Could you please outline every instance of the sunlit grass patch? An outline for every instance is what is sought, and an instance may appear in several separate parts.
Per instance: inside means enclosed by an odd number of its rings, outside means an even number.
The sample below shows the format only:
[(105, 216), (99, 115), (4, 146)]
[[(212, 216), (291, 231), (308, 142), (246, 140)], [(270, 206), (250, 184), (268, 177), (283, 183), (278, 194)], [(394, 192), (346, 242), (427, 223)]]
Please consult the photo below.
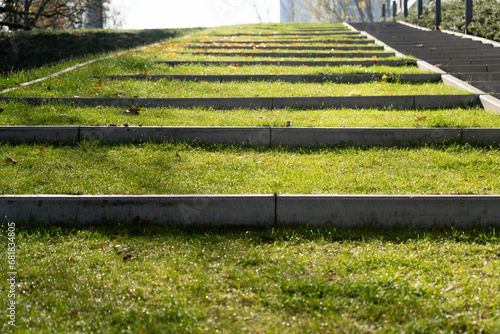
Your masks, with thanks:
[(500, 171), (500, 148), (479, 148), (457, 144), (441, 146), (409, 148), (289, 148), (244, 147), (219, 145), (191, 145), (184, 143), (159, 143), (106, 145), (95, 142), (83, 142), (77, 145), (64, 146), (38, 143), (13, 145), (7, 144), (0, 145), (0, 155), (4, 161), (8, 156), (18, 162), (0, 164), (0, 193), (5, 194), (238, 194), (271, 194), (275, 193), (308, 194), (330, 193), (351, 194), (491, 194), (500, 192), (500, 180), (497, 176)]
[[(129, 222), (109, 222), (101, 226), (16, 226), (17, 288), (16, 326), (33, 332), (142, 332), (213, 332), (250, 333), (263, 332), (401, 332), (440, 332), (451, 333), (457, 331), (494, 333), (499, 325), (499, 232), (493, 229), (463, 231), (454, 229), (417, 231), (405, 228), (386, 230), (366, 227), (362, 229), (308, 228), (254, 230), (215, 229), (208, 227), (137, 226)], [(2, 245), (6, 244), (7, 226), (3, 223), (0, 228)], [(0, 298), (7, 300), (8, 289), (1, 289)], [(1, 257), (0, 266), (7, 266), (6, 257)]]
[(464, 108), (400, 110), (386, 109), (327, 109), (315, 110), (281, 109), (270, 110), (266, 109), (245, 109), (223, 110), (200, 108), (183, 109), (179, 108), (144, 108), (138, 111), (138, 115), (130, 115), (122, 114), (127, 108), (103, 107), (77, 107), (61, 104), (43, 104), (39, 106), (34, 106), (20, 102), (4, 103), (0, 107), (4, 110), (0, 116), (0, 125), (95, 125), (100, 126), (112, 124), (136, 126), (140, 125), (149, 126), (261, 126), (284, 127), (287, 121), (292, 121), (293, 127), (460, 127), (467, 128), (472, 127), (495, 128), (500, 127), (500, 116), (486, 112), (481, 107)]
[(161, 98), (226, 97), (288, 97), (311, 96), (372, 96), (395, 95), (447, 95), (470, 94), (470, 92), (446, 85), (442, 83), (420, 83), (416, 84), (389, 82), (361, 83), (357, 84), (315, 83), (257, 82), (184, 82), (177, 80), (161, 79), (157, 81), (115, 80), (85, 77), (77, 77), (69, 75), (47, 80), (6, 94), (10, 96), (81, 97), (135, 97), (146, 98), (151, 97)]

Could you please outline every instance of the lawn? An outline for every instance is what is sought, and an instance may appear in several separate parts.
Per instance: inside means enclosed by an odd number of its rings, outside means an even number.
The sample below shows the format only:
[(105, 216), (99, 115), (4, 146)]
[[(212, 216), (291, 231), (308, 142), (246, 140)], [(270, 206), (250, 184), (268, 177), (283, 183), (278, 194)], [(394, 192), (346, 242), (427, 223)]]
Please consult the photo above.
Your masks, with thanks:
[(500, 147), (483, 148), (455, 143), (450, 144), (409, 148), (360, 148), (328, 147), (319, 148), (251, 147), (224, 145), (207, 145), (169, 142), (153, 143), (107, 145), (96, 142), (84, 141), (78, 144), (4, 144), (0, 146), (0, 157), (5, 161), (8, 157), (18, 162), (5, 162), (0, 165), (0, 194), (275, 194), (495, 194), (500, 192)]
[[(25, 226), (17, 228), (17, 297), (16, 332), (47, 333), (59, 332), (128, 333), (203, 333), (210, 332), (243, 333), (270, 332), (313, 333), (496, 333), (500, 325), (499, 301), (500, 297), (500, 234), (496, 229), (462, 231), (453, 229), (416, 231), (408, 229), (381, 230), (374, 227), (360, 229), (306, 228), (260, 230), (208, 229), (203, 226), (188, 228), (110, 222), (104, 226), (90, 227)], [(6, 224), (1, 224), (1, 241), (5, 242)], [(7, 300), (7, 289), (0, 291), (2, 304)], [(6, 268), (5, 257), (1, 257), (0, 266)], [(10, 330), (4, 321), (2, 329)]]

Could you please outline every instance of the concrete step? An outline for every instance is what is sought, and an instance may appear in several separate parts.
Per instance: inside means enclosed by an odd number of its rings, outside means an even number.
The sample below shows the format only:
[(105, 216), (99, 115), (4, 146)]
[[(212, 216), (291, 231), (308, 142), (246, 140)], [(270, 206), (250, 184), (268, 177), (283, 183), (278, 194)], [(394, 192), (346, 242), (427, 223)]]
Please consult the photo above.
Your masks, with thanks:
[(196, 56), (205, 56), (207, 55), (228, 57), (235, 56), (256, 57), (287, 58), (370, 58), (375, 57), (380, 58), (393, 57), (396, 55), (391, 52), (327, 52), (321, 53), (303, 52), (305, 53), (295, 52), (249, 52), (233, 52), (229, 53), (225, 52), (196, 52), (184, 53), (189, 54)]
[(447, 72), (457, 72), (461, 73), (468, 72), (500, 72), (500, 65), (449, 65), (447, 66), (442, 66), (441, 68)]
[(255, 195), (219, 195), (40, 195), (0, 195), (0, 207), (2, 207), (2, 216), (21, 225), (28, 222), (64, 224), (91, 224), (107, 222), (132, 222), (136, 216), (156, 224), (179, 224), (188, 226), (199, 225), (207, 227), (219, 226), (264, 227), (305, 226), (354, 227), (363, 227), (369, 224), (382, 228), (400, 227), (423, 228), (451, 227), (458, 228), (500, 227), (500, 195), (336, 195), (332, 194), (316, 195), (275, 195), (271, 194)]
[(374, 96), (342, 96), (308, 97), (255, 97), (233, 98), (92, 98), (24, 97), (0, 97), (0, 102), (23, 101), (35, 105), (51, 103), (68, 104), (83, 106), (103, 106), (126, 107), (134, 106), (190, 108), (198, 107), (219, 109), (223, 110), (239, 108), (248, 109), (258, 109), (262, 108), (273, 109), (295, 108), (304, 109), (329, 108), (384, 108), (403, 109), (426, 108), (444, 108), (477, 106), (481, 104), (479, 95), (406, 95)]
[(188, 65), (219, 66), (247, 66), (260, 65), (283, 66), (343, 66), (347, 65), (356, 66), (373, 66), (378, 65), (398, 67), (399, 66), (416, 66), (416, 61), (398, 60), (371, 60), (352, 61), (305, 61), (307, 60), (299, 61), (245, 61), (157, 61), (156, 64), (163, 64), (171, 66), (184, 65)]
[(243, 36), (254, 37), (270, 37), (293, 36), (305, 36), (309, 37), (324, 36), (360, 36), (360, 33), (356, 32), (348, 31), (339, 31), (341, 32), (323, 33), (286, 33), (260, 34), (262, 33), (254, 34), (241, 33), (233, 34), (217, 34), (212, 36), (221, 37)]
[(307, 40), (303, 39), (299, 41), (300, 40), (263, 40), (241, 41), (220, 40), (206, 41), (199, 41), (195, 43), (200, 44), (231, 44), (235, 43), (240, 44), (258, 44), (281, 43), (297, 43), (306, 44), (310, 43), (331, 44), (342, 44), (340, 45), (349, 44), (369, 44), (374, 43), (373, 40), (367, 39), (357, 39), (351, 38), (353, 39), (340, 39), (330, 40), (326, 39), (316, 40)]
[(500, 93), (500, 80), (498, 81), (472, 81), (470, 84), (484, 91), (484, 92), (493, 93)]
[(232, 49), (269, 51), (272, 50), (308, 50), (343, 51), (370, 50), (368, 51), (384, 50), (384, 46), (339, 46), (341, 45), (333, 46), (293, 46), (273, 45), (267, 44), (264, 46), (191, 46), (188, 48), (195, 49), (217, 49), (232, 50)]
[(472, 65), (493, 64), (500, 64), (500, 59), (497, 57), (474, 58), (475, 59), (468, 58), (448, 57), (444, 57), (442, 58), (426, 58), (425, 61), (432, 64), (441, 64), (448, 63), (456, 65)]
[[(186, 81), (226, 82), (253, 81), (272, 81), (295, 82), (325, 82), (348, 83), (355, 83), (375, 81), (382, 81), (384, 74), (353, 74), (331, 75), (149, 75), (137, 74), (135, 75), (122, 75), (100, 76), (94, 76), (111, 79), (123, 79), (146, 80), (156, 81), (162, 79)], [(403, 82), (419, 83), (424, 82), (441, 82), (441, 74), (409, 74), (387, 75), (385, 81), (389, 81), (399, 80)]]
[(471, 72), (461, 73), (453, 72), (449, 74), (451, 74), (456, 77), (462, 80), (467, 81), (500, 81), (500, 72)]
[(402, 147), (420, 145), (440, 144), (452, 141), (467, 143), (484, 146), (491, 146), (500, 144), (500, 129), (465, 128), (346, 128), (254, 127), (120, 127), (98, 126), (0, 126), (0, 141), (13, 143), (30, 142), (79, 142), (87, 140), (98, 140), (105, 143), (138, 142), (157, 141), (185, 141), (209, 144), (281, 146), (292, 146), (297, 147), (346, 145), (360, 147), (366, 146), (389, 147)]

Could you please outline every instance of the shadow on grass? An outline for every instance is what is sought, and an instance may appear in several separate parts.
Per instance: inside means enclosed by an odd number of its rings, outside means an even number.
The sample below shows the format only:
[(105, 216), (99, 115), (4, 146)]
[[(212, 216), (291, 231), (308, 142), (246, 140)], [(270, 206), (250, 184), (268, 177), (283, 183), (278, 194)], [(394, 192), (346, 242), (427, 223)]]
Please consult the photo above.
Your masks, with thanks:
[[(368, 224), (364, 227), (350, 228), (303, 226), (263, 228), (247, 227), (208, 227), (201, 225), (193, 225), (187, 226), (173, 224), (169, 225), (152, 223), (145, 226), (135, 222), (116, 222), (108, 221), (98, 225), (67, 224), (63, 225), (34, 223), (28, 223), (17, 227), (17, 233), (24, 233), (30, 235), (43, 235), (49, 239), (77, 234), (84, 231), (97, 236), (111, 239), (118, 238), (137, 238), (154, 240), (163, 237), (185, 239), (202, 239), (207, 243), (218, 243), (226, 241), (243, 239), (252, 244), (264, 244), (286, 242), (300, 243), (305, 242), (368, 242), (376, 240), (383, 242), (396, 243), (406, 243), (418, 240), (426, 240), (434, 243), (445, 242), (456, 242), (472, 244), (500, 243), (500, 230), (493, 228), (464, 229), (446, 228), (417, 229), (409, 227), (400, 227), (388, 229), (384, 229)], [(7, 229), (5, 221), (2, 225), (2, 229)]]

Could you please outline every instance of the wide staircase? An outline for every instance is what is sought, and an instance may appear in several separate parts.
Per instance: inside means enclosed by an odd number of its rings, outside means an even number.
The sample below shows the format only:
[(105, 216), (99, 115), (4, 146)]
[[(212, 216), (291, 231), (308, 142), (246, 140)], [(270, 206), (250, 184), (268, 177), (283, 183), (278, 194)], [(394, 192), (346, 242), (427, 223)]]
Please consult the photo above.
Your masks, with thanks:
[[(217, 29), (132, 50), (30, 85), (5, 89), (0, 99), (4, 127), (0, 127), (0, 138), (5, 156), (4, 172), (12, 178), (4, 183), (0, 204), (2, 215), (20, 222), (32, 220), (57, 223), (123, 221), (216, 225), (284, 226), (297, 224), (347, 226), (371, 224), (384, 227), (407, 225), (418, 227), (445, 226), (467, 227), (499, 224), (500, 218), (498, 171), (495, 167), (500, 139), (499, 116), (485, 111), (482, 97), (491, 91), (498, 92), (495, 72), (500, 71), (495, 49), (472, 42), (478, 49), (470, 49), (456, 40), (432, 33), (432, 40), (405, 26), (389, 24), (379, 27), (354, 25), (409, 56), (401, 57), (347, 25), (292, 24), (240, 26)], [(115, 158), (108, 171), (95, 174), (95, 180), (81, 181), (87, 176), (74, 174), (76, 163), (61, 163), (40, 175), (31, 190), (23, 191), (14, 178), (37, 173), (37, 165), (25, 166), (33, 152), (11, 154), (28, 142), (42, 154), (48, 144), (54, 150), (69, 146), (81, 153), (81, 159), (101, 150), (100, 145), (120, 151), (125, 161)], [(468, 85), (444, 85), (443, 74), (419, 68), (419, 59), (426, 60), (485, 91), (467, 90)], [(232, 156), (231, 163), (225, 164), (215, 158), (202, 164), (188, 156), (201, 151), (200, 161), (214, 152)], [(137, 149), (151, 150), (150, 165), (129, 154)], [(111, 180), (102, 175), (128, 170)], [(169, 169), (176, 163), (185, 164), (185, 170)], [(36, 116), (39, 111), (51, 109), (50, 116)], [(163, 149), (170, 158), (166, 163), (159, 154)], [(108, 161), (112, 153), (104, 153), (99, 159)], [(148, 170), (150, 166), (158, 169), (151, 176)], [(453, 160), (464, 153), (466, 160)], [(160, 144), (165, 142), (172, 144), (168, 149)], [(223, 170), (225, 175), (211, 177)], [(60, 179), (66, 179), (65, 185), (59, 185)], [(444, 156), (452, 162), (440, 161)]]

